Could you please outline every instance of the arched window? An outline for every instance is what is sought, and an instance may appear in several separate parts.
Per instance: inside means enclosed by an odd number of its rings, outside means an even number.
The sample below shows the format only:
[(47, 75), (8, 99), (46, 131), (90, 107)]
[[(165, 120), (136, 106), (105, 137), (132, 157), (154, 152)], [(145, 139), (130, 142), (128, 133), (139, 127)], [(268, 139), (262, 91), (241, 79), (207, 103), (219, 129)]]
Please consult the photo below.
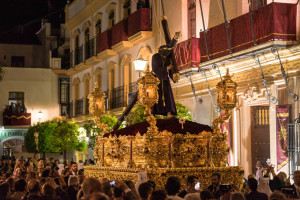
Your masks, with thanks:
[(101, 27), (101, 20), (99, 19), (96, 24), (95, 27), (96, 31), (96, 35), (98, 35), (102, 32)]
[(87, 97), (89, 95), (90, 91), (90, 81), (87, 77), (84, 84), (85, 84), (85, 97)]
[(114, 27), (115, 21), (115, 14), (114, 10), (111, 10), (109, 13), (109, 27), (110, 29), (113, 25)]
[(77, 100), (81, 97), (79, 97), (80, 95), (80, 90), (79, 86), (80, 88), (80, 84), (78, 81), (75, 85), (74, 89), (75, 91), (74, 90), (75, 94), (74, 92), (75, 96), (74, 95), (76, 101)]
[(98, 73), (96, 78), (98, 85), (98, 87), (102, 89), (102, 74), (100, 73)]
[(188, 35), (189, 39), (191, 37), (196, 37), (196, 4), (195, 0), (188, 0)]
[(126, 0), (123, 6), (124, 18), (124, 19), (128, 18), (128, 17), (131, 13), (131, 0)]
[(85, 45), (85, 59), (87, 59), (91, 57), (90, 52), (90, 45), (89, 41), (90, 37), (89, 39), (90, 32), (89, 34), (89, 29), (88, 27), (85, 31), (84, 35)]

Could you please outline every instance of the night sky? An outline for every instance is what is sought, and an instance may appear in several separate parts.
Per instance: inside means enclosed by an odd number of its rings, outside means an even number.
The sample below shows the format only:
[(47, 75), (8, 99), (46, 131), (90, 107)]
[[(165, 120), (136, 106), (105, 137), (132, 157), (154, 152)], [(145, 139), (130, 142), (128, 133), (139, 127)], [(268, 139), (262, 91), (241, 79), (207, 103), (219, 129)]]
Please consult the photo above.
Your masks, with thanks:
[(16, 43), (27, 44), (36, 43), (35, 33), (40, 29), (41, 25), (41, 18), (44, 18), (53, 23), (52, 26), (57, 26), (61, 23), (64, 23), (64, 10), (67, 0), (0, 0), (0, 43)]

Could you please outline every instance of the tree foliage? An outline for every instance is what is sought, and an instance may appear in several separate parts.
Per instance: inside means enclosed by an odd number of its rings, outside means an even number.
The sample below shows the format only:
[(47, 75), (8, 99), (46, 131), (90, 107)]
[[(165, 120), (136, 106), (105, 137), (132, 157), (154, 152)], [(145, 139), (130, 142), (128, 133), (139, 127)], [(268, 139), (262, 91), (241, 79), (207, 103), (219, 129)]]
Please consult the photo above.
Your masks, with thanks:
[[(144, 114), (145, 108), (145, 107), (139, 104), (138, 105), (133, 111), (132, 110), (126, 118), (126, 125), (128, 126), (145, 121), (146, 121), (146, 118)], [(177, 114), (175, 117), (179, 119), (182, 116), (185, 120), (192, 121), (193, 121), (193, 118), (190, 111), (189, 111), (187, 107), (179, 103), (176, 103)], [(155, 117), (158, 119), (165, 119), (168, 117), (164, 116), (156, 115)]]
[(65, 121), (51, 120), (53, 121), (48, 121), (37, 124), (29, 128), (25, 136), (25, 145), (28, 152), (35, 152), (36, 148), (34, 132), (38, 132), (39, 134), (38, 138), (39, 138), (38, 148), (40, 153), (52, 153), (77, 150), (78, 151), (83, 151), (86, 147), (85, 141), (80, 139), (79, 137), (78, 124), (70, 123)]
[[(89, 145), (87, 146), (92, 147), (94, 146), (94, 136), (102, 135), (102, 132), (103, 130), (97, 127), (97, 125), (93, 122), (95, 121), (90, 120), (82, 127), (84, 127), (87, 133), (87, 136), (90, 137)], [(100, 122), (104, 123), (108, 125), (108, 131), (110, 132), (117, 121), (117, 118), (114, 116), (106, 115), (102, 115), (100, 118)], [(124, 126), (123, 123), (120, 127), (121, 128), (125, 127)]]

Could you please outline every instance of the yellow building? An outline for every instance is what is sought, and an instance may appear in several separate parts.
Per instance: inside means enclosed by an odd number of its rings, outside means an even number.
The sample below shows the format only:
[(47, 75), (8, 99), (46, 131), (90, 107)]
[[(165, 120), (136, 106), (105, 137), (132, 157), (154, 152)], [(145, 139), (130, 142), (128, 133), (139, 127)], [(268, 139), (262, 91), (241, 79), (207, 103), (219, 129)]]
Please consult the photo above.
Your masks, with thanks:
[[(182, 34), (179, 44), (187, 54), (178, 64), (182, 74), (180, 82), (172, 85), (175, 100), (185, 105), (190, 109), (195, 120), (199, 123), (211, 125), (212, 121), (221, 113), (214, 106), (217, 97), (215, 85), (220, 81), (219, 75), (216, 70), (212, 69), (212, 65), (217, 65), (224, 76), (227, 67), (238, 85), (238, 105), (233, 111), (228, 126), (230, 138), (230, 158), (227, 164), (234, 165), (242, 165), (245, 169), (245, 175), (255, 172), (255, 164), (258, 159), (265, 162), (269, 159), (277, 171), (277, 164), (276, 105), (291, 104), (290, 118), (295, 119), (299, 112), (299, 101), (293, 101), (287, 96), (288, 91), (299, 95), (300, 78), (299, 73), (299, 56), (300, 50), (298, 42), (299, 26), (299, 6), (294, 0), (250, 0), (255, 30), (256, 44), (253, 44), (252, 30), (250, 20), (248, 0), (225, 1), (224, 9), (222, 1), (202, 0), (203, 16), (204, 24), (207, 31), (208, 48), (210, 52), (210, 61), (208, 58), (204, 40), (202, 17), (200, 9), (199, 1), (189, 0), (164, 0), (165, 14), (168, 20), (171, 35), (180, 30)], [(71, 67), (68, 71), (71, 81), (70, 97), (71, 103), (71, 116), (73, 121), (82, 122), (92, 118), (88, 113), (88, 103), (87, 98), (96, 81), (108, 97), (107, 108), (109, 113), (116, 116), (120, 115), (128, 103), (128, 94), (136, 90), (135, 83), (140, 73), (134, 70), (133, 59), (142, 58), (148, 60), (151, 67), (151, 55), (157, 52), (157, 48), (165, 43), (160, 20), (163, 12), (160, 0), (144, 1), (146, 8), (138, 9), (136, 1), (132, 0), (76, 0), (66, 6), (66, 26), (70, 34)], [(283, 77), (280, 62), (276, 57), (277, 53), (281, 56), (282, 67), (288, 76), (287, 86)], [(227, 40), (224, 18), (225, 12), (229, 26), (229, 41)], [(253, 59), (251, 54), (257, 54), (260, 61), (260, 65)], [(197, 72), (198, 68), (205, 69), (206, 79), (201, 73)], [(268, 94), (272, 94), (278, 101), (271, 102)], [(196, 90), (194, 95), (191, 88), (191, 79)], [(203, 99), (201, 104), (195, 101), (195, 97)], [(261, 75), (261, 68), (264, 74), (266, 88)], [(288, 172), (288, 164), (280, 169)], [(278, 52), (271, 50), (274, 46), (278, 48)], [(177, 51), (177, 57), (182, 54)]]

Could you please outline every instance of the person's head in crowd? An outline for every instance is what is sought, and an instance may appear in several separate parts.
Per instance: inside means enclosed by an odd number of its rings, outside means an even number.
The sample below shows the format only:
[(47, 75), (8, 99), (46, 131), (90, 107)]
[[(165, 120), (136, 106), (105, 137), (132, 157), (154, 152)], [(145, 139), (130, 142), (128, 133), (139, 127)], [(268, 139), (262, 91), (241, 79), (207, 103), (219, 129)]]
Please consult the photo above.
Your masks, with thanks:
[(35, 179), (30, 180), (27, 184), (27, 188), (30, 195), (31, 194), (40, 195), (41, 193), (41, 185), (39, 181), (40, 180)]
[(60, 161), (56, 160), (53, 162), (57, 165), (60, 163), (58, 162)]
[(79, 185), (81, 186), (83, 182), (86, 177), (83, 175), (78, 175), (79, 181)]
[(279, 172), (277, 176), (278, 176), (279, 179), (283, 182), (285, 182), (287, 178), (287, 174), (283, 172)]
[(3, 183), (0, 183), (0, 197), (3, 197), (1, 198), (6, 199), (8, 196), (10, 192), (10, 188), (9, 183), (5, 182), (1, 182)]
[(300, 170), (296, 170), (293, 174), (293, 176), (294, 184), (299, 187), (300, 187)]
[(78, 175), (84, 175), (84, 169), (80, 169), (79, 171), (78, 169)]
[(19, 167), (15, 169), (14, 173), (14, 177), (17, 179), (21, 178), (22, 174), (22, 172), (21, 167), (20, 169)]
[(117, 200), (124, 200), (125, 194), (125, 192), (121, 189), (116, 187), (112, 188), (115, 189), (113, 191), (114, 195), (114, 199)]
[(24, 179), (20, 179), (16, 181), (15, 184), (15, 191), (18, 192), (22, 192), (26, 191), (26, 181)]
[(51, 197), (55, 197), (56, 193), (54, 188), (48, 183), (45, 183), (42, 188), (42, 193), (44, 196)]
[(69, 176), (70, 174), (69, 170), (68, 169), (64, 169), (62, 172), (62, 175), (65, 176)]
[(203, 200), (209, 200), (214, 198), (213, 193), (211, 191), (207, 190), (204, 190), (200, 192), (200, 199)]
[(221, 199), (224, 200), (230, 200), (230, 199), (232, 192), (232, 185), (228, 184), (221, 184), (220, 187), (221, 195), (222, 193)]
[(176, 177), (169, 177), (166, 183), (165, 188), (167, 192), (168, 195), (171, 196), (175, 196), (179, 191), (181, 186), (180, 183), (179, 179)]
[(104, 181), (106, 182), (102, 182), (102, 187), (103, 191), (109, 198), (110, 199), (114, 199), (114, 196), (113, 189), (109, 181)]
[(14, 192), (15, 190), (15, 183), (14, 178), (11, 177), (6, 180), (6, 181), (9, 185), (10, 187), (10, 191)]
[(109, 198), (106, 194), (99, 192), (97, 192), (92, 194), (86, 199), (89, 200), (109, 200)]
[(230, 200), (246, 200), (243, 193), (239, 192), (236, 192), (232, 194)]
[(44, 164), (47, 164), (48, 162), (48, 158), (44, 158)]
[(263, 167), (261, 161), (257, 161), (256, 163), (256, 167), (257, 169), (261, 169)]
[(156, 190), (158, 191), (154, 191), (151, 193), (150, 200), (165, 200), (167, 199), (167, 195), (165, 191), (163, 190)]
[(153, 188), (154, 191), (156, 186), (156, 185), (154, 181), (148, 180), (150, 181), (146, 181), (151, 184), (152, 184)]
[(150, 196), (153, 190), (153, 185), (150, 183), (146, 182), (141, 184), (140, 184), (138, 188), (138, 191), (140, 196), (142, 200), (147, 200)]
[(68, 181), (68, 186), (70, 187), (71, 186), (78, 190), (79, 184), (79, 180), (78, 176), (72, 175), (70, 175)]
[[(130, 180), (126, 180), (128, 181), (125, 181), (125, 183), (128, 187), (128, 188), (132, 189), (131, 190), (135, 195), (135, 196), (139, 197), (138, 191), (137, 193), (134, 183)], [(152, 185), (153, 187), (153, 191), (155, 186), (153, 185)], [(149, 181), (147, 182), (151, 184)]]
[(44, 167), (44, 161), (41, 157), (39, 160), (38, 158), (38, 167), (39, 169), (43, 169)]
[(199, 179), (195, 176), (188, 176), (187, 180), (187, 184), (186, 189), (187, 187), (187, 191), (191, 192), (195, 191), (195, 185), (198, 180)]
[(248, 179), (253, 178), (255, 179), (256, 178), (254, 174), (249, 174), (248, 177)]
[(97, 178), (86, 178), (83, 183), (82, 185), (82, 189), (84, 197), (86, 198), (92, 194), (92, 193), (97, 192), (102, 192), (102, 186), (100, 182)]
[(257, 191), (258, 183), (256, 179), (252, 178), (248, 179), (247, 185), (249, 190), (252, 192), (256, 192)]
[(77, 173), (78, 171), (78, 167), (76, 162), (73, 162), (71, 166), (71, 170), (73, 173)]
[(50, 164), (53, 164), (54, 162), (54, 158), (52, 156), (50, 159)]
[(50, 169), (50, 171), (52, 167), (50, 163), (46, 163), (48, 164), (45, 164), (45, 169)]
[(28, 172), (26, 178), (26, 180), (27, 184), (30, 180), (34, 179), (37, 179), (38, 177), (37, 178), (37, 173), (34, 171), (30, 172)]
[(221, 175), (218, 173), (214, 173), (213, 175), (212, 173), (211, 179), (213, 187), (218, 187), (216, 186), (220, 185), (221, 179)]
[(286, 196), (281, 192), (277, 190), (275, 191), (269, 196), (269, 200), (286, 200)]
[(42, 178), (48, 178), (50, 175), (51, 170), (50, 169), (47, 169), (43, 170), (42, 174)]

